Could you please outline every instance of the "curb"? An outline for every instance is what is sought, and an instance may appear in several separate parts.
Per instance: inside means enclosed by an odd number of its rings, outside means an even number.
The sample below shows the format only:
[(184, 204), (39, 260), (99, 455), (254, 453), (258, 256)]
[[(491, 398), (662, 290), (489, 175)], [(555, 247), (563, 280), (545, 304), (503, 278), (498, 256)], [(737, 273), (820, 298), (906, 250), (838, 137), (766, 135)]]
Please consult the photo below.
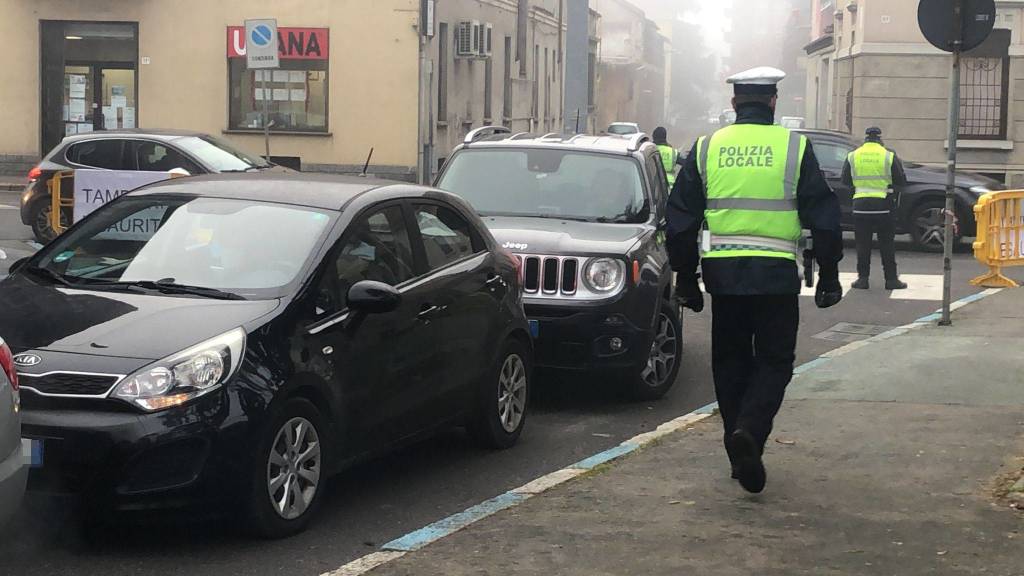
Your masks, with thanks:
[[(526, 484), (384, 544), (380, 550), (359, 558), (321, 576), (360, 576), (374, 569), (455, 533), (481, 520), (504, 510), (512, 508), (533, 497), (573, 480), (597, 467), (621, 458), (672, 434), (689, 429), (712, 416), (717, 411), (717, 403), (712, 403), (688, 414), (662, 424), (652, 431), (640, 434), (614, 447), (589, 457), (567, 467), (540, 477)], [(882, 342), (924, 327), (941, 318), (941, 310), (913, 322), (862, 341), (854, 342), (828, 352), (794, 369), (794, 377), (821, 366), (830, 360), (875, 343)], [(1002, 289), (989, 289), (956, 301), (950, 309), (956, 310), (998, 293)]]

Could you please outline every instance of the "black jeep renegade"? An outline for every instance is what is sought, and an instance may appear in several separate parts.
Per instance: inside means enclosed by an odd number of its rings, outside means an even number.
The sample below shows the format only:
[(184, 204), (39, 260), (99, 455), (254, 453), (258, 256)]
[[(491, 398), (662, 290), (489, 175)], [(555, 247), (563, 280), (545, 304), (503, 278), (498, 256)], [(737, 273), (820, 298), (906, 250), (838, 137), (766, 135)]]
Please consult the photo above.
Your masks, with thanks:
[(488, 127), (472, 131), (450, 157), (438, 179), (437, 186), (462, 196), (477, 210), (500, 244), (515, 255), (521, 266), (525, 309), (535, 336), (536, 363), (539, 367), (620, 372), (636, 398), (651, 399), (663, 396), (674, 384), (682, 354), (682, 327), (679, 309), (673, 302), (672, 276), (662, 231), (668, 194), (666, 176), (656, 147), (642, 134), (627, 136), (550, 136), (513, 135), (503, 127)]

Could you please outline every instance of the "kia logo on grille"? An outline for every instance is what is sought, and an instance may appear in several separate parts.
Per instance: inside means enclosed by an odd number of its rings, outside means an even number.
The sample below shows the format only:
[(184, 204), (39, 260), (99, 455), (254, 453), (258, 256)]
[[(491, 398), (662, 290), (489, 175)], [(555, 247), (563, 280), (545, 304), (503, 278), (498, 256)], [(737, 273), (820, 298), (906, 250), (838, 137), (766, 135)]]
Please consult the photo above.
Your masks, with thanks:
[(32, 354), (21, 354), (13, 357), (13, 361), (15, 365), (23, 367), (30, 367), (35, 366), (41, 363), (41, 359), (38, 355)]

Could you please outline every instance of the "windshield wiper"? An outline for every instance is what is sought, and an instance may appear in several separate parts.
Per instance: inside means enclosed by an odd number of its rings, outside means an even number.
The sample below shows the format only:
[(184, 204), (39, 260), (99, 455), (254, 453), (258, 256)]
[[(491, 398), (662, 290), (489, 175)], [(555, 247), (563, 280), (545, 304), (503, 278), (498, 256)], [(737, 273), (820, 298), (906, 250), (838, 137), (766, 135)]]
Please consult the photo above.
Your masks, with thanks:
[(255, 165), (242, 169), (237, 169), (221, 170), (220, 173), (246, 173), (251, 171), (258, 170), (266, 169), (271, 167), (271, 165)]
[(76, 285), (63, 275), (52, 270), (35, 266), (27, 266), (23, 269), (38, 277), (46, 279), (65, 287), (73, 287)]
[(122, 288), (126, 289), (137, 288), (156, 291), (166, 294), (176, 294), (193, 295), (211, 299), (230, 300), (247, 300), (243, 296), (213, 288), (184, 285), (168, 281), (140, 280), (136, 281), (109, 282), (99, 283), (90, 283), (88, 287), (113, 288)]

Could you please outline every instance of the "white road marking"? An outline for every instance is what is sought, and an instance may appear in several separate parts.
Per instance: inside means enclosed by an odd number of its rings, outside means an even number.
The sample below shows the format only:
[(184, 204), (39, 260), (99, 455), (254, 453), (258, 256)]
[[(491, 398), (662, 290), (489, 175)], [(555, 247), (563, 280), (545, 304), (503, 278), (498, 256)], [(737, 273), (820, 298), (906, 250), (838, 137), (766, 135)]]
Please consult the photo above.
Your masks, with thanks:
[[(889, 291), (889, 298), (895, 300), (932, 301), (942, 301), (943, 278), (940, 274), (901, 274), (900, 278), (909, 285), (907, 290)], [(857, 274), (844, 272), (840, 274), (840, 281), (845, 293), (849, 294), (852, 290), (851, 286), (853, 282), (857, 280)], [(871, 291), (884, 291), (884, 279), (880, 277), (871, 277)], [(803, 285), (801, 296), (814, 297), (816, 288), (808, 288)]]
[(18, 206), (14, 206), (10, 205), (0, 204), (0, 210), (18, 210), (19, 208)]

